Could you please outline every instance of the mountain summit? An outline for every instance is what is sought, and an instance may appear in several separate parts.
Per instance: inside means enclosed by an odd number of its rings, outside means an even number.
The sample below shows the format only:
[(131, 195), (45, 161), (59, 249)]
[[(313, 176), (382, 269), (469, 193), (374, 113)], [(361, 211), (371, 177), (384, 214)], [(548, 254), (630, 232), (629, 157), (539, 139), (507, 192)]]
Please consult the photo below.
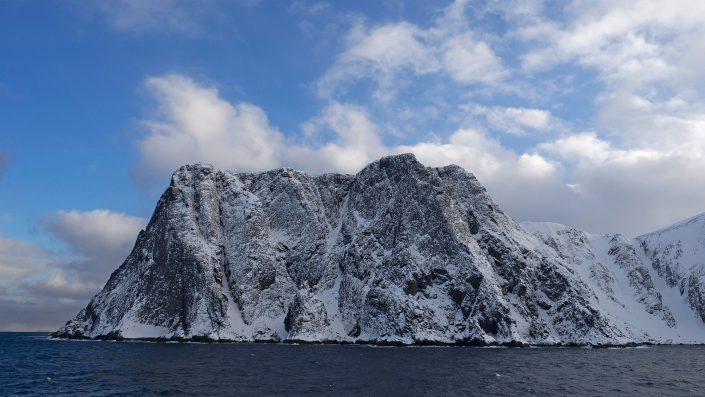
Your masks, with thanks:
[(185, 165), (173, 174), (169, 188), (163, 194), (145, 231), (140, 232), (132, 252), (85, 309), (54, 334), (74, 338), (153, 338), (236, 341), (276, 341), (493, 344), (498, 343), (561, 344), (600, 344), (705, 342), (701, 284), (681, 281), (692, 276), (672, 263), (679, 258), (663, 254), (662, 243), (646, 236), (632, 242), (618, 235), (596, 236), (555, 224), (518, 224), (503, 212), (473, 175), (457, 166), (424, 167), (411, 153), (381, 158), (354, 175), (329, 174), (313, 176), (287, 168), (260, 173), (235, 173), (201, 165)]

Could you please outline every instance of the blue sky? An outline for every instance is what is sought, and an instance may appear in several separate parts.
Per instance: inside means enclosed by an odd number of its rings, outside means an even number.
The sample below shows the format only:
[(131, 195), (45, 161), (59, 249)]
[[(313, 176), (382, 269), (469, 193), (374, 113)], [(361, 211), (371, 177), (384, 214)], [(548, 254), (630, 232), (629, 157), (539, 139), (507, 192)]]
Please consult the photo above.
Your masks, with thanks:
[(475, 173), (502, 207), (516, 219), (560, 222), (594, 232), (619, 232), (634, 236), (705, 211), (705, 73), (701, 67), (705, 50), (705, 6), (680, 1), (408, 1), (204, 0), (189, 2), (162, 0), (71, 1), (48, 2), (0, 1), (0, 320), (0, 330), (50, 329), (69, 317), (95, 293), (127, 254), (175, 168), (187, 162), (206, 162), (225, 169), (254, 171), (289, 165), (310, 172), (353, 172), (382, 155), (412, 151), (426, 165), (458, 164)]
[(323, 50), (313, 50), (310, 40), (301, 35), (287, 8), (263, 4), (267, 9), (229, 4), (223, 21), (215, 21), (215, 29), (178, 32), (134, 26), (135, 31), (115, 29), (98, 10), (80, 10), (81, 3), (47, 3), (41, 6), (24, 2), (3, 2), (0, 17), (0, 47), (4, 61), (0, 65), (0, 146), (9, 158), (2, 189), (13, 193), (2, 197), (0, 206), (14, 221), (1, 223), (2, 232), (13, 237), (26, 237), (39, 218), (60, 208), (88, 210), (96, 207), (148, 217), (154, 202), (132, 180), (130, 171), (135, 160), (134, 140), (139, 133), (134, 122), (149, 110), (150, 98), (144, 93), (143, 82), (146, 76), (179, 73), (217, 84), (223, 97), (251, 102), (274, 111), (268, 116), (285, 130), (294, 129), (315, 111), (315, 99), (305, 87), (325, 68)]
[[(152, 191), (136, 184), (131, 173), (136, 158), (135, 143), (141, 133), (137, 121), (150, 112), (153, 102), (144, 88), (145, 77), (179, 74), (218, 88), (221, 97), (234, 102), (249, 102), (266, 110), (270, 122), (286, 134), (297, 135), (302, 124), (315, 115), (325, 102), (317, 97), (313, 86), (344, 46), (341, 42), (353, 18), (364, 18), (377, 23), (410, 19), (423, 23), (424, 15), (438, 13), (438, 8), (425, 4), (388, 4), (376, 9), (377, 1), (357, 2), (340, 7), (340, 20), (322, 21), (311, 18), (312, 33), (301, 26), (306, 19), (306, 3), (258, 2), (195, 2), (206, 8), (193, 21), (193, 26), (178, 28), (160, 25), (158, 11), (123, 27), (116, 26), (119, 10), (81, 2), (50, 2), (41, 5), (24, 2), (3, 2), (0, 17), (0, 48), (4, 61), (0, 65), (0, 146), (8, 159), (2, 183), (5, 190), (13, 193), (0, 198), (0, 207), (8, 220), (0, 224), (0, 231), (10, 237), (37, 238), (35, 223), (58, 209), (88, 210), (102, 208), (148, 217), (155, 201), (154, 193), (166, 186), (169, 177), (163, 177)], [(154, 2), (154, 8), (174, 9), (190, 14), (191, 9), (176, 2)], [(319, 37), (319, 26), (324, 27), (327, 37)]]

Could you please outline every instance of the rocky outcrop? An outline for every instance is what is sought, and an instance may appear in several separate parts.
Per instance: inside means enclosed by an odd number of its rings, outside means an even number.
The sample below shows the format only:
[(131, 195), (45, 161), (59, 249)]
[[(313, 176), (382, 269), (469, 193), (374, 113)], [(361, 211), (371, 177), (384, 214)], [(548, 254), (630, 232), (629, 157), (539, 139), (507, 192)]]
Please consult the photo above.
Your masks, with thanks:
[(674, 327), (676, 322), (668, 307), (665, 307), (662, 299), (662, 295), (657, 291), (648, 269), (639, 258), (633, 245), (620, 234), (606, 236), (609, 246), (608, 255), (612, 257), (614, 262), (625, 272), (629, 285), (634, 292), (638, 302), (642, 304), (647, 312), (658, 316), (670, 327)]
[[(578, 232), (551, 240), (525, 230), (503, 212), (473, 175), (456, 166), (433, 168), (423, 166), (411, 154), (381, 158), (353, 176), (330, 174), (315, 177), (287, 168), (261, 173), (235, 173), (201, 165), (185, 165), (173, 175), (171, 184), (160, 199), (146, 230), (139, 234), (134, 249), (88, 306), (57, 332), (56, 336), (97, 338), (106, 337), (198, 339), (237, 341), (309, 341), (391, 343), (452, 343), (613, 344), (660, 341), (665, 337), (619, 317), (600, 297), (618, 287), (612, 272), (581, 240), (591, 238)], [(629, 248), (617, 241), (611, 254), (631, 274), (629, 287), (642, 303), (639, 310), (657, 321), (668, 323), (668, 311), (636, 262)], [(588, 261), (576, 251), (587, 252), (593, 257)]]
[(705, 213), (658, 231), (638, 237), (637, 240), (656, 271), (665, 281), (669, 287), (677, 288), (681, 295), (685, 297), (690, 307), (705, 322)]

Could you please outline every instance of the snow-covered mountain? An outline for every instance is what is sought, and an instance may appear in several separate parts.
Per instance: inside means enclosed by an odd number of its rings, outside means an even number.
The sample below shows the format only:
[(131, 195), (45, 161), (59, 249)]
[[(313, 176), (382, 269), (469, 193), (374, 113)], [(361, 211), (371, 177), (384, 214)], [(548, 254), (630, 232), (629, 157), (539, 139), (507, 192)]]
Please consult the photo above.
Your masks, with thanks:
[(525, 230), (532, 232), (567, 261), (596, 295), (601, 304), (601, 309), (611, 317), (615, 323), (639, 336), (635, 341), (652, 341), (658, 343), (702, 343), (705, 338), (705, 324), (695, 311), (690, 308), (686, 297), (676, 288), (667, 284), (644, 251), (640, 240), (643, 236), (629, 241), (619, 234), (595, 235), (557, 224), (525, 222), (521, 224)]
[(315, 177), (287, 168), (261, 173), (235, 173), (201, 165), (187, 165), (174, 172), (170, 186), (160, 199), (147, 228), (139, 234), (134, 249), (103, 288), (77, 316), (54, 334), (63, 338), (161, 338), (240, 341), (309, 341), (395, 343), (464, 343), (599, 344), (705, 342), (702, 270), (704, 220), (689, 228), (678, 226), (630, 241), (618, 235), (596, 236), (555, 224), (537, 223), (517, 224), (497, 206), (474, 176), (456, 165), (439, 168), (424, 167), (411, 154), (381, 158), (353, 176), (330, 174)]
[(644, 261), (651, 264), (656, 273), (669, 289), (677, 289), (680, 296), (687, 301), (688, 306), (705, 322), (705, 213), (664, 229), (638, 237), (637, 242), (645, 256)]

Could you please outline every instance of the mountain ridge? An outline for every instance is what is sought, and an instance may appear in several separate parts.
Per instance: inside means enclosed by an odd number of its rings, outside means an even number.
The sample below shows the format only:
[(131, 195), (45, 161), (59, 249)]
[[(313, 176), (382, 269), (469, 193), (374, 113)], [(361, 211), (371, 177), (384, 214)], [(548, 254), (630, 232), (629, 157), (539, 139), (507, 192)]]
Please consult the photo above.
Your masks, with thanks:
[[(616, 236), (598, 239), (575, 229), (554, 227), (542, 231), (520, 226), (501, 210), (474, 176), (458, 166), (424, 167), (411, 153), (381, 158), (354, 175), (324, 174), (316, 177), (286, 167), (260, 173), (234, 173), (199, 164), (183, 166), (173, 174), (170, 186), (160, 199), (147, 228), (139, 234), (133, 251), (87, 307), (54, 334), (58, 337), (87, 338), (142, 338), (233, 341), (279, 341), (399, 344), (561, 344), (620, 345), (632, 343), (705, 342), (705, 324), (694, 334), (680, 309), (675, 318), (654, 284), (653, 275), (630, 241)], [(626, 308), (639, 308), (639, 316), (628, 317)], [(636, 298), (614, 292), (627, 287)]]

